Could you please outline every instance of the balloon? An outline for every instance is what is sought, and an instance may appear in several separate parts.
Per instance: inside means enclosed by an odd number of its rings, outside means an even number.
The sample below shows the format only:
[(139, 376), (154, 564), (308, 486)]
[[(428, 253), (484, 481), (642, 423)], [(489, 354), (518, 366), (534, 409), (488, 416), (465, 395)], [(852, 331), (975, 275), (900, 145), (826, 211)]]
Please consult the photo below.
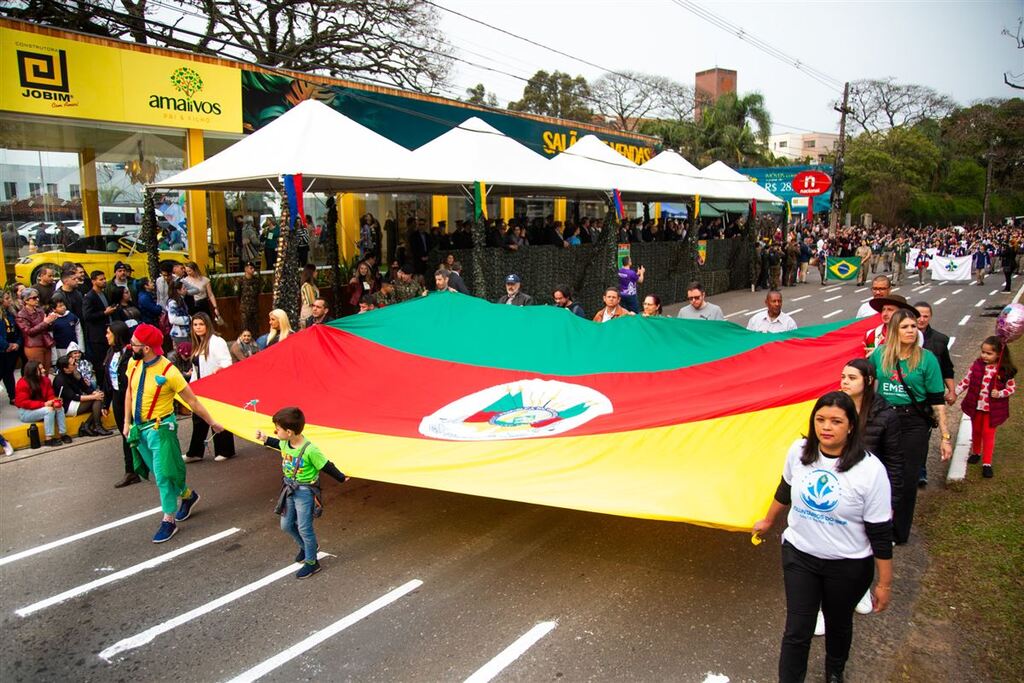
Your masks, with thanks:
[(996, 335), (1000, 337), (1005, 343), (1011, 343), (1024, 336), (1024, 304), (1015, 303), (1005, 306), (999, 315), (996, 322)]

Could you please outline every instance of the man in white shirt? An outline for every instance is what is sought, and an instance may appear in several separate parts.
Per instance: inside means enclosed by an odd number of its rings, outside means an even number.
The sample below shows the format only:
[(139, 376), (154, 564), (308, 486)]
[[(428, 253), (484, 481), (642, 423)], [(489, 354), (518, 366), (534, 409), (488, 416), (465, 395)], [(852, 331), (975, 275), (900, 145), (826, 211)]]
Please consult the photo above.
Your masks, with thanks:
[(871, 283), (872, 299), (862, 304), (858, 310), (856, 316), (858, 318), (868, 317), (880, 311), (872, 306), (872, 301), (876, 299), (889, 297), (892, 290), (892, 285), (888, 276), (880, 275), (873, 278)]
[(779, 333), (797, 329), (797, 325), (792, 317), (782, 311), (783, 300), (781, 292), (774, 290), (769, 290), (765, 300), (766, 310), (751, 316), (747, 326), (747, 330), (764, 333)]
[(687, 291), (688, 305), (680, 310), (677, 317), (681, 319), (695, 319), (721, 321), (725, 320), (721, 308), (716, 305), (706, 301), (704, 287), (700, 282), (694, 281), (689, 284)]

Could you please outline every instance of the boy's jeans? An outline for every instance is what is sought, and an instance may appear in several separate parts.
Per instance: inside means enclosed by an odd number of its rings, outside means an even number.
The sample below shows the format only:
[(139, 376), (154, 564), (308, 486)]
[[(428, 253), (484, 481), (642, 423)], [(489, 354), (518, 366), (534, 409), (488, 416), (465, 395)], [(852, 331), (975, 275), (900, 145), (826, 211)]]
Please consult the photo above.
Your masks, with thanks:
[(52, 408), (44, 407), (42, 408), (28, 410), (18, 408), (19, 419), (24, 423), (33, 423), (42, 420), (44, 424), (44, 432), (46, 437), (51, 438), (55, 436), (54, 431), (55, 421), (60, 434), (66, 434), (65, 414), (61, 408)]
[(284, 512), (281, 516), (281, 528), (290, 535), (305, 552), (305, 562), (312, 563), (316, 561), (317, 553), (317, 541), (313, 527), (314, 493), (309, 487), (298, 487), (295, 493), (286, 499)]

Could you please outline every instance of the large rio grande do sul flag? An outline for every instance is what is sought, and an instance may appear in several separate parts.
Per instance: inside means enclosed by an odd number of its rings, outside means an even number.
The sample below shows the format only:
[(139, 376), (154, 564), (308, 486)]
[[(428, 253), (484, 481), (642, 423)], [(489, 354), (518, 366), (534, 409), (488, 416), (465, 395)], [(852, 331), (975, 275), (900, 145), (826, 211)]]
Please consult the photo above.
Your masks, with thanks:
[(972, 260), (972, 255), (962, 257), (940, 256), (934, 256), (929, 263), (932, 281), (971, 282)]
[[(544, 505), (745, 530), (765, 514), (778, 484), (788, 446), (806, 431), (813, 401), (836, 387), (845, 361), (863, 355), (863, 334), (878, 321), (872, 318), (816, 326), (776, 335), (749, 332), (734, 323), (633, 317), (597, 324), (552, 306), (510, 307), (452, 293), (439, 293), (292, 334), (287, 340), (192, 385), (214, 417), (237, 435), (252, 439), (256, 430), (271, 431), (270, 415), (283, 406), (298, 405), (307, 415), (307, 434), (343, 472), (355, 477)], [(265, 467), (280, 466), (268, 457)]]
[(845, 281), (855, 279), (858, 275), (861, 265), (861, 261), (860, 257), (840, 257), (828, 256), (826, 264), (826, 278), (829, 279)]

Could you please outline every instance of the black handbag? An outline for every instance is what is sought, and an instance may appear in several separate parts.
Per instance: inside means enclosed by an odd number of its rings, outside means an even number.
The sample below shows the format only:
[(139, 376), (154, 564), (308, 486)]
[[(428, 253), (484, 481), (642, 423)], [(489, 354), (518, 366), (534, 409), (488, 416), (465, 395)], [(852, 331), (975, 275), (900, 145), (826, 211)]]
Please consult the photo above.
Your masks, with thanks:
[(910, 399), (914, 409), (933, 429), (939, 426), (938, 420), (935, 416), (933, 406), (929, 404), (919, 404), (916, 400), (910, 388), (907, 384), (903, 376), (899, 362), (897, 359), (896, 368), (897, 375), (905, 391)]

